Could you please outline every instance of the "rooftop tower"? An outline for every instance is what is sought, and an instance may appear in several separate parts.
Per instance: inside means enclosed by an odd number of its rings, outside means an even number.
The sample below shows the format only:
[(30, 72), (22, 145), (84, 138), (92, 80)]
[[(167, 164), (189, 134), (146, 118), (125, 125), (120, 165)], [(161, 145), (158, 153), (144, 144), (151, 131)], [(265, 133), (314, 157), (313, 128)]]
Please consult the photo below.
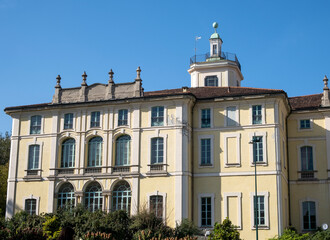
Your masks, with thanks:
[(217, 30), (219, 24), (214, 21), (213, 26), (215, 32), (211, 35), (209, 40), (210, 44), (210, 52), (205, 54), (192, 56), (190, 60), (190, 67), (188, 71), (191, 76), (191, 87), (217, 86), (218, 87), (241, 86), (241, 82), (244, 78), (241, 72), (241, 66), (235, 54), (222, 51), (222, 44), (223, 42)]

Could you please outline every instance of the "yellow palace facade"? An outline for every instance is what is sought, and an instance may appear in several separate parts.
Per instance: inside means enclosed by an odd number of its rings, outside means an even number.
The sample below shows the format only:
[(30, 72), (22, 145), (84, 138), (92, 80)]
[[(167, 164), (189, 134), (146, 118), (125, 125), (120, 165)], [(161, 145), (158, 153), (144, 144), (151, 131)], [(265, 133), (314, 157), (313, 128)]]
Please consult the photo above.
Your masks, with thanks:
[[(289, 98), (283, 90), (265, 89), (241, 87), (242, 76), (240, 64), (235, 54), (222, 52), (222, 40), (216, 31), (210, 36), (210, 53), (202, 56), (193, 56), (188, 72), (191, 76), (191, 87), (147, 92), (142, 88), (141, 69), (137, 68), (137, 77), (133, 82), (115, 83), (111, 69), (107, 83), (87, 85), (87, 74), (83, 73), (81, 87), (62, 89), (59, 75), (51, 103), (9, 107), (4, 110), (13, 118), (6, 216), (10, 217), (18, 211), (25, 210), (32, 214), (55, 211), (61, 206), (81, 204), (92, 211), (100, 209), (107, 212), (122, 209), (133, 215), (143, 208), (149, 209), (171, 226), (185, 218), (192, 219), (199, 228), (207, 229), (227, 217), (236, 225), (243, 239), (254, 239), (257, 220), (260, 239), (266, 239), (282, 233), (285, 228), (292, 225), (301, 232), (313, 230), (325, 223), (330, 224), (330, 152), (330, 112), (329, 91), (325, 77), (323, 94)], [(255, 191), (255, 163), (257, 175), (257, 195)]]

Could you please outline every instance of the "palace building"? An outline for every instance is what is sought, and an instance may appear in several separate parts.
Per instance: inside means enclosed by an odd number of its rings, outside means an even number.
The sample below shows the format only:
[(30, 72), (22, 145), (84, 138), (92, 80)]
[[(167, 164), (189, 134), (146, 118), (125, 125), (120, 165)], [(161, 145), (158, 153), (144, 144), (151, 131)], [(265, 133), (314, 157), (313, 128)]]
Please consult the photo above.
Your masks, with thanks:
[[(222, 51), (222, 40), (216, 30), (218, 24), (214, 24), (215, 31), (210, 38), (210, 53), (192, 57), (190, 63), (191, 87), (154, 91), (144, 91), (139, 67), (134, 82), (115, 83), (113, 70), (109, 72), (108, 83), (87, 84), (87, 74), (83, 73), (81, 86), (74, 88), (62, 88), (60, 75), (56, 79), (55, 93), (50, 103), (10, 107), (4, 111), (12, 117), (12, 134), (8, 184), (6, 216), (10, 217), (17, 212), (23, 210), (36, 214), (56, 211), (60, 207), (81, 204), (92, 211), (98, 210), (111, 211), (122, 209), (133, 215), (145, 206), (172, 227), (185, 218), (191, 219), (201, 229), (212, 228), (214, 224), (228, 217), (237, 227), (243, 239), (254, 239), (256, 225), (261, 239), (270, 238), (282, 233), (290, 224), (301, 232), (313, 230), (325, 223), (330, 224), (330, 151), (330, 105), (328, 79), (324, 78), (323, 93), (289, 98), (284, 90), (252, 88), (240, 86), (243, 78), (239, 61), (236, 55)], [(255, 167), (257, 179), (257, 193), (255, 189)]]

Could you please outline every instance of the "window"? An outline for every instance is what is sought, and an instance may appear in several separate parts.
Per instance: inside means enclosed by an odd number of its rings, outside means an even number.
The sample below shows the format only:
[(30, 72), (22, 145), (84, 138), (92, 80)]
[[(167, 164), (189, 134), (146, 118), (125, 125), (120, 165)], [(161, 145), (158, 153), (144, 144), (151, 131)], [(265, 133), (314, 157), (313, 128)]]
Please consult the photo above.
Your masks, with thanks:
[(232, 107), (227, 107), (226, 110), (226, 120), (227, 126), (235, 126), (237, 125), (236, 108), (235, 106), (230, 106)]
[(310, 146), (305, 146), (300, 148), (301, 158), (301, 178), (314, 178), (314, 174), (313, 159), (313, 148)]
[(204, 85), (207, 86), (218, 86), (218, 80), (217, 76), (207, 76), (206, 78), (205, 76)]
[(263, 149), (263, 137), (261, 136), (253, 136), (252, 140), (253, 144), (253, 161), (254, 163), (259, 162), (264, 162)]
[(91, 115), (91, 122), (90, 126), (91, 128), (96, 127), (100, 127), (100, 112), (92, 112)]
[(212, 198), (210, 197), (201, 197), (201, 217), (201, 227), (212, 227)]
[(163, 138), (159, 137), (157, 138), (152, 138), (151, 141), (151, 164), (162, 164), (164, 159), (164, 145)]
[(254, 196), (253, 200), (254, 202), (254, 225), (255, 227), (257, 222), (258, 226), (263, 226), (266, 224), (265, 217), (265, 197), (263, 196)]
[(116, 184), (113, 190), (112, 195), (112, 211), (120, 210), (124, 210), (128, 213), (130, 213), (131, 203), (131, 190), (129, 184), (125, 181), (120, 181), (120, 182)]
[(211, 139), (201, 139), (201, 165), (211, 165)]
[(37, 200), (35, 199), (26, 199), (25, 202), (25, 210), (28, 214), (32, 215), (36, 214), (36, 212)]
[(310, 119), (302, 119), (304, 120), (300, 120), (300, 129), (310, 129), (311, 127)]
[(262, 106), (260, 105), (256, 105), (252, 106), (252, 124), (262, 124)]
[(129, 135), (124, 135), (116, 139), (116, 154), (115, 165), (118, 166), (122, 166), (129, 165), (130, 163), (130, 141), (131, 139)]
[(128, 125), (128, 110), (126, 109), (122, 109), (118, 111), (118, 126)]
[(157, 107), (152, 107), (151, 112), (151, 126), (163, 126), (164, 124), (164, 107), (162, 106), (155, 106)]
[(303, 218), (303, 229), (306, 230), (315, 230), (316, 228), (316, 209), (315, 202), (311, 201), (306, 201), (302, 203), (302, 208), (303, 214), (302, 212)]
[(75, 200), (74, 189), (71, 183), (66, 183), (62, 185), (58, 193), (58, 202), (57, 207), (60, 208), (71, 208), (75, 206)]
[(89, 210), (93, 212), (97, 211), (102, 209), (103, 201), (102, 193), (102, 189), (99, 183), (95, 182), (93, 182), (86, 188), (85, 193), (85, 207)]
[(71, 138), (66, 140), (62, 143), (62, 153), (61, 164), (61, 168), (67, 168), (74, 167), (75, 163), (75, 140)]
[(102, 143), (103, 141), (101, 137), (94, 137), (89, 141), (88, 152), (88, 167), (94, 167), (101, 166), (102, 162)]
[(28, 165), (28, 170), (32, 170), (39, 169), (39, 163), (40, 149), (40, 145), (30, 145), (29, 148)]
[(151, 198), (149, 199), (150, 203), (150, 208), (149, 210), (150, 212), (155, 214), (155, 216), (161, 219), (163, 219), (163, 196), (159, 195), (154, 195), (149, 197)]
[(68, 113), (64, 115), (64, 129), (73, 129), (73, 113)]
[(41, 132), (41, 117), (40, 115), (36, 115), (31, 117), (30, 130), (30, 134), (40, 134)]
[(214, 56), (215, 55), (217, 54), (217, 44), (216, 46), (215, 44), (211, 46), (213, 47), (212, 50), (214, 51), (212, 51)]
[(210, 128), (211, 126), (211, 110), (209, 109), (202, 109), (201, 112), (201, 128)]

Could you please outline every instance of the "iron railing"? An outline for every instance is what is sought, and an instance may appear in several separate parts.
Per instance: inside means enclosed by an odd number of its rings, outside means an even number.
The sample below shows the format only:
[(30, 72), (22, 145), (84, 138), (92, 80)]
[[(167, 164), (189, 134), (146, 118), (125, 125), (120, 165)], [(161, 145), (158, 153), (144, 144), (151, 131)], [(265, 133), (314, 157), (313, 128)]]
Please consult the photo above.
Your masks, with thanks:
[[(235, 62), (240, 70), (241, 70), (241, 65), (235, 53), (222, 52), (217, 56), (212, 56), (211, 58), (209, 51), (208, 53), (199, 55), (194, 55), (194, 56), (190, 58), (190, 65), (194, 63), (206, 62), (209, 61), (211, 62), (216, 61), (227, 60)], [(219, 58), (221, 59), (216, 59)]]

